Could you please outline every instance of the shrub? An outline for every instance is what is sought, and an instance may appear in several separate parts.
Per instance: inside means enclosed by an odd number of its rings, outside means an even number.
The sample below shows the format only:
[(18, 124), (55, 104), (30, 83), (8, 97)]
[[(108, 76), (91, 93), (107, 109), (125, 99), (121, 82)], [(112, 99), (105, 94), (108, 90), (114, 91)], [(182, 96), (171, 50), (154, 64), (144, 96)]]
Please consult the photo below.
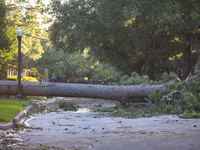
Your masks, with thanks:
[(40, 74), (36, 68), (31, 68), (30, 73), (32, 77), (38, 77), (36, 78), (40, 77)]
[[(33, 82), (37, 82), (37, 80), (33, 77), (23, 77), (22, 75), (21, 80), (22, 81), (26, 81)], [(18, 77), (16, 76), (9, 76), (7, 80), (16, 81), (18, 81)]]
[(39, 79), (43, 79), (41, 80), (46, 81), (46, 77), (42, 74), (39, 74)]
[(22, 77), (21, 81), (22, 80), (23, 81), (36, 82), (37, 80), (33, 77)]
[(6, 79), (9, 80), (14, 81), (18, 81), (18, 80), (17, 76), (10, 76)]

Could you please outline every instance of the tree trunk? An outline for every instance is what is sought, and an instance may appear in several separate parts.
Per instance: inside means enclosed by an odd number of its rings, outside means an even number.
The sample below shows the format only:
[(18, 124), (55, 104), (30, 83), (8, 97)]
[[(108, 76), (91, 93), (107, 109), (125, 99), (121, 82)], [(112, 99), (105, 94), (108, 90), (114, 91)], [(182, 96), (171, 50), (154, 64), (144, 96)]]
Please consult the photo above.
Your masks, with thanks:
[(131, 65), (132, 69), (131, 72), (132, 70), (132, 72), (129, 73), (132, 73), (134, 71), (135, 72), (139, 74), (141, 77), (142, 73), (143, 60), (142, 59), (140, 60), (135, 63)]
[(88, 76), (88, 84), (91, 84), (91, 78), (92, 77)]
[(197, 46), (198, 58), (198, 62), (200, 62), (200, 39), (199, 38), (197, 42)]
[(150, 80), (154, 80), (154, 74), (155, 64), (155, 60), (151, 60), (151, 58), (148, 62), (148, 75)]
[(70, 80), (72, 76), (71, 74), (65, 74), (65, 77), (67, 81), (67, 83), (70, 83)]
[(143, 61), (141, 58), (141, 60), (137, 62), (137, 73), (141, 76), (142, 75), (142, 71)]
[[(80, 84), (58, 83), (48, 82), (22, 82), (22, 95), (25, 96), (52, 96), (73, 97), (81, 97), (96, 98), (116, 100), (123, 102), (121, 103), (127, 102), (129, 98), (136, 97), (148, 97), (149, 94), (153, 93), (155, 89), (159, 89), (163, 90), (165, 89), (164, 84), (158, 85), (141, 85), (119, 86), (112, 86), (102, 85)], [(17, 95), (18, 82), (16, 81), (0, 81), (0, 95)]]
[(157, 50), (158, 47), (156, 43), (154, 43), (153, 38), (154, 37), (152, 37), (149, 47), (149, 57), (150, 55), (148, 62), (148, 73), (149, 79), (154, 81), (154, 77), (155, 63), (154, 55), (154, 51)]
[[(183, 60), (182, 58), (183, 64), (182, 68), (183, 70), (183, 79), (186, 79), (189, 74), (191, 70), (191, 62), (190, 64), (191, 58), (191, 49), (190, 51), (191, 45), (188, 44), (184, 42), (183, 45)], [(185, 34), (184, 33), (184, 38), (186, 41), (190, 41), (190, 36)]]

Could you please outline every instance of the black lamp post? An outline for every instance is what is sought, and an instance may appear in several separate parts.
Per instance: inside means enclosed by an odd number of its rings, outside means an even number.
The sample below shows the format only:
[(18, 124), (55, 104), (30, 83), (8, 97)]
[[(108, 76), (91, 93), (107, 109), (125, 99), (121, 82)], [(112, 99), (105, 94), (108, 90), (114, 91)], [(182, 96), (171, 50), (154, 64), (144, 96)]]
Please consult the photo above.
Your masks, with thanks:
[(18, 45), (18, 90), (17, 99), (22, 100), (21, 87), (21, 45), (22, 31), (20, 27), (19, 26), (17, 30), (16, 33), (17, 31)]

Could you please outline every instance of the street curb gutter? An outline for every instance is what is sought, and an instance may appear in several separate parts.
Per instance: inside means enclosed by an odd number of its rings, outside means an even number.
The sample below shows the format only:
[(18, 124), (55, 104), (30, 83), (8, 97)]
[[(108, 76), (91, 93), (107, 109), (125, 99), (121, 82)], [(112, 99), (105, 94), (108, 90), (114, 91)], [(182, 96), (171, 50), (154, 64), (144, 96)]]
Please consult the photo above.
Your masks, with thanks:
[[(27, 107), (17, 115), (13, 118), (17, 120), (20, 121), (22, 117), (24, 117), (27, 113), (32, 107), (34, 105), (31, 105)], [(14, 127), (13, 120), (13, 119), (8, 123), (6, 123), (0, 124), (0, 129), (9, 129)]]

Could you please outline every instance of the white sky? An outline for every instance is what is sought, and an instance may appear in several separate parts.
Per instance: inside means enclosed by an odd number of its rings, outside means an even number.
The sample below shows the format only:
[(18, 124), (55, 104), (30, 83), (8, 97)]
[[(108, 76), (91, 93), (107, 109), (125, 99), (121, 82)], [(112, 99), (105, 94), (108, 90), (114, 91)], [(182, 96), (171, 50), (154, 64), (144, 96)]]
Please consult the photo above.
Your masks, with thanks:
[[(50, 3), (51, 0), (43, 0), (41, 1), (47, 5), (49, 3)], [(43, 23), (42, 28), (48, 28), (49, 26), (49, 24), (44, 24)], [(30, 4), (34, 6), (35, 5), (35, 1), (33, 0), (31, 0), (30, 3)], [(39, 23), (40, 22), (44, 21), (42, 19), (38, 19)]]
[[(47, 5), (51, 0), (42, 0), (42, 2), (43, 2)], [(31, 5), (35, 5), (35, 1), (33, 0), (31, 0), (30, 3)]]

